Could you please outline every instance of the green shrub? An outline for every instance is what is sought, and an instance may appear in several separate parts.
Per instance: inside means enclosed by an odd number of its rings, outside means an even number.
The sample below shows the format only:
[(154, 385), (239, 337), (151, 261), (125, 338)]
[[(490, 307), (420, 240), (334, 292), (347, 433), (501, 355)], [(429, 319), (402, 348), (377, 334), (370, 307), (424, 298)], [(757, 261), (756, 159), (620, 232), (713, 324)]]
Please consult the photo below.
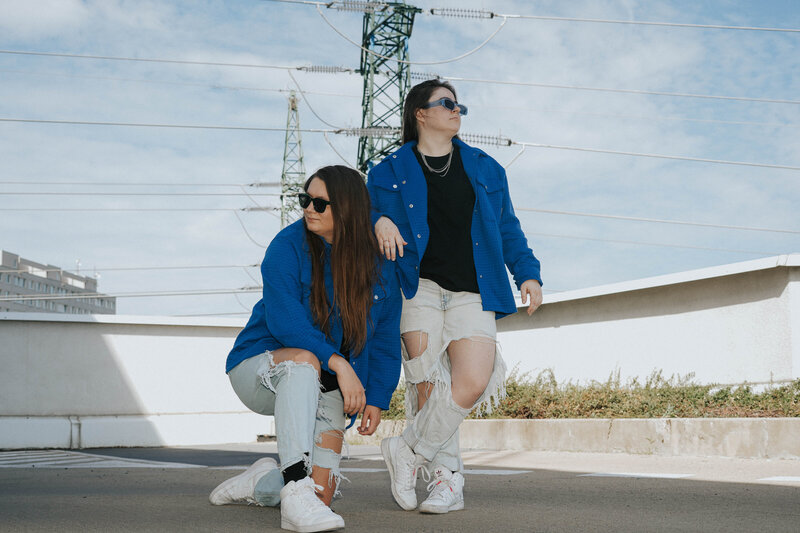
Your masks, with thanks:
[[(547, 369), (532, 378), (530, 374), (512, 371), (506, 381), (507, 397), (491, 412), (475, 410), (470, 418), (518, 418), (523, 419), (574, 418), (751, 417), (800, 417), (800, 379), (784, 385), (770, 387), (757, 394), (750, 385), (728, 386), (701, 385), (693, 382), (694, 375), (664, 377), (661, 371), (653, 372), (642, 384), (636, 377), (622, 384), (619, 372), (612, 373), (606, 381), (579, 385), (569, 382), (559, 384), (552, 370)], [(405, 389), (401, 387), (393, 395), (389, 411), (384, 413), (384, 419), (404, 419), (404, 405)]]

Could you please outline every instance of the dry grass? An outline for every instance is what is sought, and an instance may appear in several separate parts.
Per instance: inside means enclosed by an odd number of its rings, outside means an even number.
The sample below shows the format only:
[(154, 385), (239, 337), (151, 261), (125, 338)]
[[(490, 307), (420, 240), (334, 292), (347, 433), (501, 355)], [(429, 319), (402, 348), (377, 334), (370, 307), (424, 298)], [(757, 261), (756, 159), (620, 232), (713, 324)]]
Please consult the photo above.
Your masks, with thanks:
[[(634, 379), (622, 384), (618, 372), (604, 382), (593, 382), (587, 385), (559, 384), (551, 370), (546, 370), (534, 378), (529, 375), (512, 372), (506, 381), (507, 397), (493, 413), (472, 412), (471, 418), (508, 418), (531, 419), (560, 418), (650, 418), (673, 417), (684, 418), (709, 417), (800, 417), (800, 379), (788, 384), (771, 387), (756, 393), (750, 385), (731, 386), (698, 385), (692, 381), (692, 376), (664, 378), (661, 372), (655, 372), (643, 382)], [(404, 419), (403, 399), (405, 390), (401, 387), (394, 394), (389, 411), (384, 414), (385, 418)]]

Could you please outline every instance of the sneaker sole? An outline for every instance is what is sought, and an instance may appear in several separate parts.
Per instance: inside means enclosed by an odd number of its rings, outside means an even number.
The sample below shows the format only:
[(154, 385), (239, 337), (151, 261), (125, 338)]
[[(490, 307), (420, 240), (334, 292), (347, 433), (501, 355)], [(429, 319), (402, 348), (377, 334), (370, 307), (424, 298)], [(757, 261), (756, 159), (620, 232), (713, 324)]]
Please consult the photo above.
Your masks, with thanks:
[[(247, 470), (254, 469), (262, 470), (265, 472), (277, 467), (276, 461), (272, 458), (267, 457), (259, 460), (246, 470), (246, 471), (223, 482), (215, 488), (209, 496), (209, 502), (213, 505), (244, 504), (247, 501), (216, 501), (219, 494), (227, 490), (231, 485), (235, 485), (242, 476), (250, 475), (254, 472), (247, 472)], [(269, 468), (264, 467), (269, 464)]]
[(445, 514), (452, 511), (464, 510), (464, 504), (463, 500), (459, 502), (448, 507), (436, 506), (425, 506), (424, 503), (420, 505), (419, 510), (421, 513), (432, 514)]
[(297, 525), (290, 521), (282, 518), (281, 523), (281, 528), (284, 529), (301, 533), (310, 533), (340, 529), (345, 527), (344, 520), (330, 520), (326, 522), (301, 526)]
[(404, 510), (411, 511), (416, 509), (416, 504), (411, 507), (403, 505), (396, 491), (395, 486), (394, 466), (391, 460), (391, 454), (389, 448), (389, 439), (384, 439), (381, 443), (381, 452), (390, 475), (390, 484), (393, 497), (397, 504)]

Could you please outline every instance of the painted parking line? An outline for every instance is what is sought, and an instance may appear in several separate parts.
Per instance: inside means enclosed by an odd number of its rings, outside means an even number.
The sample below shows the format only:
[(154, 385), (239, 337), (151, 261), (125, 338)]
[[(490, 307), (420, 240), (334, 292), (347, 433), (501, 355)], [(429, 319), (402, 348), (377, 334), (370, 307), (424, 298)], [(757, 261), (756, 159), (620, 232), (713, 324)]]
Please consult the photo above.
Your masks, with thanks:
[(635, 478), (673, 479), (680, 479), (694, 476), (695, 474), (660, 473), (635, 473), (621, 472), (617, 473), (609, 472), (594, 472), (596, 473), (580, 474), (577, 477), (612, 477)]
[[(82, 452), (58, 450), (0, 452), (0, 468), (149, 468), (207, 468), (217, 470), (244, 470), (250, 465), (222, 466), (209, 467), (202, 465), (125, 458), (93, 454)], [(529, 473), (530, 470), (484, 469), (467, 469), (462, 472), (466, 475), (515, 475)], [(386, 468), (375, 468), (343, 467), (341, 472), (360, 473), (372, 473), (387, 472)]]
[(179, 463), (152, 461), (97, 455), (82, 452), (54, 450), (46, 451), (6, 452), (0, 452), (0, 468), (147, 468), (205, 468), (204, 466)]
[(757, 481), (765, 481), (786, 482), (791, 482), (800, 483), (800, 476), (774, 476), (772, 477), (762, 478)]

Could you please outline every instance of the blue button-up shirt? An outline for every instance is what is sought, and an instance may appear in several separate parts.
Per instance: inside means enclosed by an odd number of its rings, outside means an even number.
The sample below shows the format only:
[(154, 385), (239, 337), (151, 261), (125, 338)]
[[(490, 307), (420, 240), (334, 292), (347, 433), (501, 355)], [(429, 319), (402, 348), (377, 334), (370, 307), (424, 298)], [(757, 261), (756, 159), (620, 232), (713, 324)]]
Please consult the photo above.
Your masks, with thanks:
[[(498, 318), (517, 311), (505, 267), (510, 271), (518, 288), (527, 280), (534, 279), (541, 284), (540, 263), (530, 248), (512, 207), (506, 174), (502, 166), (487, 154), (454, 138), (453, 142), (459, 147), (464, 169), (475, 192), (476, 198), (471, 225), (474, 261), (484, 310), (495, 312)], [(404, 256), (397, 259), (401, 286), (406, 298), (412, 298), (416, 293), (419, 281), (419, 265), (428, 243), (429, 231), (427, 216), (427, 189), (424, 174), (412, 151), (415, 140), (402, 146), (370, 171), (367, 184), (372, 201), (375, 220), (379, 216), (386, 216), (393, 221), (408, 244), (404, 249)]]
[[(317, 355), (322, 368), (331, 372), (328, 363), (331, 356), (340, 353), (343, 335), (338, 309), (334, 306), (329, 338), (315, 325), (310, 304), (311, 264), (303, 221), (299, 220), (280, 231), (269, 245), (261, 266), (263, 282), (263, 297), (254, 307), (248, 323), (238, 336), (226, 362), (226, 373), (242, 361), (270, 350), (286, 347), (305, 349)], [(381, 260), (379, 267), (379, 279), (373, 290), (373, 299), (369, 316), (366, 344), (361, 353), (350, 353), (350, 363), (366, 390), (367, 405), (388, 409), (391, 396), (399, 380), (401, 360), (399, 328), (401, 297), (395, 268), (391, 261)], [(324, 278), (329, 302), (333, 302), (333, 283), (330, 265), (331, 246), (325, 242)]]

